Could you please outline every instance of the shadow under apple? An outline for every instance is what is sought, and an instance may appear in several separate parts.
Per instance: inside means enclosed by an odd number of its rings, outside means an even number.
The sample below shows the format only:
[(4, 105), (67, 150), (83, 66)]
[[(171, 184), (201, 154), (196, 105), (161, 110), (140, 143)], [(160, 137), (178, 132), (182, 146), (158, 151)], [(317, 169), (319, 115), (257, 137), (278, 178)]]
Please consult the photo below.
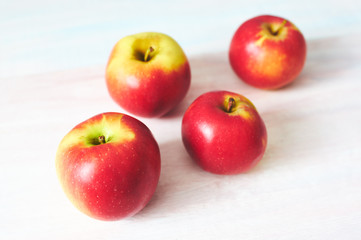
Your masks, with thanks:
[(231, 182), (238, 182), (239, 185), (245, 184), (249, 184), (249, 176), (244, 174), (228, 176), (209, 173), (200, 168), (190, 157), (186, 151), (180, 139), (165, 143), (160, 145), (162, 160), (162, 170), (160, 180), (154, 196), (149, 203), (143, 210), (133, 217), (134, 220), (143, 220), (156, 217), (159, 218), (177, 214), (186, 214), (194, 211), (191, 209), (197, 209), (201, 206), (215, 204), (223, 198), (229, 199), (238, 192), (237, 188), (230, 188), (235, 185)]
[(161, 176), (156, 190), (151, 200), (145, 208), (133, 218), (140, 218), (152, 216), (158, 216), (167, 215), (178, 210), (180, 207), (186, 207), (190, 198), (186, 197), (188, 192), (192, 190), (192, 185), (194, 180), (199, 178), (203, 174), (201, 169), (192, 161), (184, 148), (181, 139), (175, 140), (166, 143), (160, 144), (161, 157), (162, 161), (161, 168)]

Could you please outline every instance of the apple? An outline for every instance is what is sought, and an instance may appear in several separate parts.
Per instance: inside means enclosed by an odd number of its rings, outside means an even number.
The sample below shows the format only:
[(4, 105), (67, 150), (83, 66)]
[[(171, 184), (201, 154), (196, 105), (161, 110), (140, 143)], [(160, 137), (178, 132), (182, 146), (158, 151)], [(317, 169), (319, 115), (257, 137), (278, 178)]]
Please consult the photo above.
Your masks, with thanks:
[(175, 107), (185, 96), (190, 86), (191, 74), (188, 60), (182, 49), (174, 39), (167, 35), (161, 33), (151, 32), (145, 32), (124, 37), (117, 42), (112, 51), (106, 69), (106, 82), (109, 93), (115, 102), (128, 112), (138, 116), (147, 117), (159, 117), (167, 113)]
[(61, 141), (56, 154), (56, 169), (58, 178), (64, 191), (73, 204), (82, 212), (93, 218), (103, 220), (117, 220), (134, 215), (146, 206), (155, 191), (160, 175), (160, 153), (158, 145), (151, 132), (143, 123), (136, 119), (124, 114), (108, 112), (97, 115), (75, 126)]
[(248, 20), (241, 25), (235, 33), (232, 39), (229, 50), (229, 61), (235, 73), (245, 82), (255, 87), (263, 89), (275, 89), (280, 88), (292, 82), (300, 73), (304, 65), (306, 57), (306, 42), (300, 30), (292, 23), (288, 20), (279, 17), (267, 15), (263, 15)]
[(211, 173), (227, 175), (243, 173), (249, 170), (259, 162), (263, 156), (267, 145), (267, 134), (265, 125), (261, 117), (258, 113), (254, 105), (245, 97), (236, 93), (225, 91), (212, 91), (199, 96), (189, 107), (184, 114), (182, 121), (182, 138), (185, 148), (193, 160), (203, 169)]

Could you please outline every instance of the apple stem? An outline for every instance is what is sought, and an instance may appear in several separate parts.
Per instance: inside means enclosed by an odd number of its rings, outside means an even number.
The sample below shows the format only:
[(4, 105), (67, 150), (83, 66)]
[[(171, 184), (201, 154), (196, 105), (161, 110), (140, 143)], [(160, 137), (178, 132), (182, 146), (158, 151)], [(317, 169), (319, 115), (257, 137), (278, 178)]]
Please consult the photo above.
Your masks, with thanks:
[(105, 142), (105, 137), (102, 135), (98, 137), (98, 140), (100, 144), (104, 144)]
[(154, 50), (154, 49), (151, 45), (146, 51), (144, 57), (144, 61), (146, 62), (150, 60), (148, 59), (150, 55), (150, 52), (151, 54)]
[(277, 36), (278, 35), (280, 30), (286, 25), (287, 21), (288, 20), (283, 20), (282, 24), (275, 30), (277, 31), (271, 31), (272, 33), (272, 35)]
[(230, 97), (228, 101), (228, 103), (226, 111), (229, 113), (232, 111), (232, 107), (233, 107), (235, 102), (234, 98)]

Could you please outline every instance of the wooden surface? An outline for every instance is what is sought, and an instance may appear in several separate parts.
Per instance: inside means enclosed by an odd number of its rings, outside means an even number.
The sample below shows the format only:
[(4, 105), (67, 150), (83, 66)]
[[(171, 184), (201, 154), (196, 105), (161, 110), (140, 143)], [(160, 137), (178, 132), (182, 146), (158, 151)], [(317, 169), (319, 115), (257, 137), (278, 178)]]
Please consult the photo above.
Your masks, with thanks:
[[(271, 3), (267, 1), (186, 1), (174, 4), (170, 1), (76, 1), (25, 1), (15, 0), (0, 3), (0, 115), (0, 239), (361, 239), (361, 49), (361, 6), (360, 1), (278, 1)], [(177, 40), (189, 57), (192, 73), (191, 89), (183, 102), (171, 113), (160, 119), (138, 118), (151, 129), (160, 146), (162, 158), (162, 173), (156, 193), (147, 207), (134, 217), (118, 222), (101, 222), (87, 217), (73, 207), (62, 192), (55, 173), (55, 152), (62, 137), (75, 125), (96, 114), (108, 111), (124, 112), (109, 97), (104, 80), (104, 68), (111, 49), (118, 39), (128, 34), (142, 31), (159, 31), (169, 34)], [(191, 161), (182, 145), (180, 131), (182, 115), (189, 104), (201, 94), (211, 90), (229, 90), (241, 93), (253, 101), (264, 120), (268, 129), (269, 143), (264, 159), (249, 173), (233, 176), (219, 176), (204, 172)], [(270, 13), (288, 18), (301, 29), (307, 39), (308, 55), (304, 71), (292, 85), (276, 91), (264, 91), (253, 88), (238, 80), (230, 68), (227, 57), (229, 42), (236, 28), (246, 19), (264, 13)]]

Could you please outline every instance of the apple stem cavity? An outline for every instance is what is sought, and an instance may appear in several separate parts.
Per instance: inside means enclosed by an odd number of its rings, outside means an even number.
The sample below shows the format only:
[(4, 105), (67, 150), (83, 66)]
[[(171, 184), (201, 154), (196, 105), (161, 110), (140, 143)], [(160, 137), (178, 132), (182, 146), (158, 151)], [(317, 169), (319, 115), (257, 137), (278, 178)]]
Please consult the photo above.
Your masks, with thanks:
[(286, 25), (287, 21), (288, 20), (283, 20), (282, 24), (274, 31), (271, 29), (271, 31), (272, 35), (277, 36), (282, 28)]
[(98, 137), (99, 144), (104, 144), (105, 142), (105, 137), (102, 135)]
[(154, 50), (154, 49), (151, 45), (146, 51), (144, 57), (144, 61), (146, 62), (150, 60), (150, 55)]
[(235, 102), (234, 98), (230, 97), (228, 100), (228, 103), (226, 111), (229, 113), (231, 112), (233, 107), (234, 107)]

